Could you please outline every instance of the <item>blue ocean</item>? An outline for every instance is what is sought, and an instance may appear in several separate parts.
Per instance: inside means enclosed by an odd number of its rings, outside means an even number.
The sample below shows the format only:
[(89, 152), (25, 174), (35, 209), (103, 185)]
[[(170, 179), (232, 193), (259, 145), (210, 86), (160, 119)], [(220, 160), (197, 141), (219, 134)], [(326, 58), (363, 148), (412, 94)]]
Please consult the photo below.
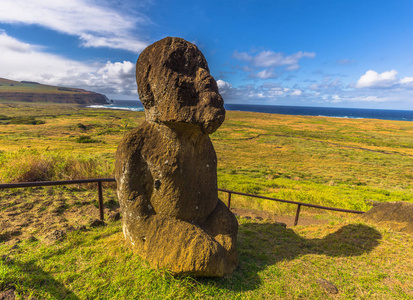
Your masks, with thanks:
[[(413, 110), (397, 110), (375, 109), (343, 108), (319, 107), (289, 106), (261, 105), (226, 104), (225, 105), (225, 110), (243, 111), (290, 115), (321, 116), (327, 117), (342, 118), (367, 119), (400, 120), (398, 121), (413, 121)], [(103, 105), (93, 105), (88, 107), (139, 111), (143, 111), (143, 105), (138, 101), (114, 100), (114, 103)]]

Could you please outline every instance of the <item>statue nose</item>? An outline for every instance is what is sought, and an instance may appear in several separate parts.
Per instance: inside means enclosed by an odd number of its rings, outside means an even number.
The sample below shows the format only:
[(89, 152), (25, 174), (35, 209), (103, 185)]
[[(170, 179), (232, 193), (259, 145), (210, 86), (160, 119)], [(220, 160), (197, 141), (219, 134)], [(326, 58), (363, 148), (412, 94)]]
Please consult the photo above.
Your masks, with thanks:
[(214, 79), (209, 73), (206, 69), (200, 68), (197, 70), (196, 77), (196, 88), (199, 92), (208, 91), (212, 91), (218, 93), (218, 88), (216, 83)]

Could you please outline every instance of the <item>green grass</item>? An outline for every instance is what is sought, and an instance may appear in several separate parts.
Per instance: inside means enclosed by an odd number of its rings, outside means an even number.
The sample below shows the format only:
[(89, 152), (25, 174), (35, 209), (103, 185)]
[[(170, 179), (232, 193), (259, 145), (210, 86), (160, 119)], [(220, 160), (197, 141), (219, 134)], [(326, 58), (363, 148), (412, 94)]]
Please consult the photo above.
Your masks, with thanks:
[(76, 138), (76, 142), (79, 143), (99, 143), (100, 141), (96, 139), (94, 139), (87, 135), (80, 135), (80, 136)]
[[(239, 219), (238, 246), (240, 265), (232, 275), (221, 279), (183, 277), (173, 277), (165, 270), (152, 270), (124, 244), (120, 222), (109, 223), (106, 227), (72, 232), (62, 241), (51, 244), (44, 243), (44, 236), (33, 230), (37, 242), (24, 238), (16, 249), (11, 249), (12, 236), (0, 235), (4, 241), (0, 245), (0, 290), (13, 286), (22, 299), (32, 296), (38, 299), (294, 299), (411, 299), (413, 295), (413, 237), (381, 228), (338, 214), (317, 215), (329, 221), (325, 226), (298, 226), (291, 229), (262, 221)], [(224, 125), (211, 136), (218, 158), (218, 185), (222, 188), (308, 203), (359, 210), (369, 210), (371, 201), (413, 201), (413, 122), (339, 119), (316, 117), (275, 115), (228, 111)], [(90, 109), (75, 105), (31, 103), (22, 103), (0, 100), (1, 122), (16, 118), (33, 118), (46, 121), (38, 125), (0, 123), (0, 183), (12, 182), (107, 177), (113, 177), (114, 154), (121, 137), (144, 120), (144, 113)], [(0, 191), (1, 214), (22, 210), (35, 204), (39, 206), (43, 198), (45, 215), (64, 208), (96, 202), (96, 185), (79, 189), (45, 189), (41, 198), (41, 190), (18, 190)], [(232, 195), (232, 206), (265, 210), (291, 216), (297, 206)], [(335, 283), (339, 291), (338, 295), (330, 295), (315, 282), (320, 277)], [(105, 199), (115, 199), (116, 191), (110, 186), (104, 188)], [(84, 135), (101, 143), (80, 143), (76, 141)], [(317, 211), (305, 208), (302, 213), (314, 215)], [(225, 201), (226, 193), (219, 196)], [(114, 203), (104, 202), (108, 207)]]
[[(413, 275), (411, 250), (413, 246), (412, 236), (403, 235), (361, 224), (350, 224), (330, 225), (323, 227), (297, 227), (293, 230), (277, 225), (241, 219), (238, 240), (238, 246), (240, 265), (233, 274), (224, 278), (211, 278), (173, 277), (165, 270), (151, 270), (139, 257), (123, 244), (123, 238), (119, 222), (109, 224), (103, 228), (72, 232), (62, 241), (51, 245), (36, 241), (26, 240), (20, 243), (18, 248), (11, 250), (6, 246), (0, 246), (0, 253), (7, 256), (0, 263), (0, 287), (14, 286), (20, 296), (32, 296), (43, 299), (224, 299), (408, 299), (413, 295)], [(339, 294), (331, 296), (316, 283), (317, 278), (323, 278), (332, 282), (339, 289)]]
[[(218, 187), (244, 192), (323, 205), (360, 210), (369, 210), (371, 201), (413, 201), (412, 175), (413, 171), (413, 123), (400, 121), (339, 119), (318, 117), (276, 115), (228, 111), (225, 123), (211, 137), (218, 156)], [(97, 173), (109, 177), (113, 176), (114, 155), (119, 141), (128, 130), (138, 126), (144, 119), (144, 112), (134, 112), (90, 109), (75, 105), (9, 102), (0, 100), (1, 118), (35, 118), (46, 122), (36, 126), (21, 124), (0, 125), (0, 178), (3, 183), (21, 180), (10, 175), (22, 172), (21, 164), (41, 165), (51, 157), (59, 157), (63, 160), (89, 160), (92, 155), (98, 161), (93, 167), (107, 171)], [(289, 205), (279, 205), (266, 201), (252, 201), (239, 197), (234, 197), (234, 205), (285, 212), (292, 212), (296, 207)], [(98, 174), (88, 167), (81, 177), (93, 177)], [(73, 178), (78, 174), (72, 175), (63, 172), (61, 177)], [(24, 149), (33, 150), (36, 154), (24, 154)]]

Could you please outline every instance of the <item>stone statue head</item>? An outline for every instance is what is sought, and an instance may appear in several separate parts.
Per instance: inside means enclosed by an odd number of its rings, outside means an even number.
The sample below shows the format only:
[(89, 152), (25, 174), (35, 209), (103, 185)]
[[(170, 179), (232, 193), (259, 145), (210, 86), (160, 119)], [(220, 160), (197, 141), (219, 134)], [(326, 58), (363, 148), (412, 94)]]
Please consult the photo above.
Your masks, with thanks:
[(181, 38), (167, 37), (147, 47), (139, 56), (136, 67), (136, 77), (140, 99), (144, 106), (147, 120), (172, 126), (177, 123), (197, 125), (205, 133), (212, 133), (222, 124), (225, 118), (225, 110), (223, 106), (223, 99), (219, 93), (217, 83), (211, 75), (205, 58), (199, 49), (193, 44)]

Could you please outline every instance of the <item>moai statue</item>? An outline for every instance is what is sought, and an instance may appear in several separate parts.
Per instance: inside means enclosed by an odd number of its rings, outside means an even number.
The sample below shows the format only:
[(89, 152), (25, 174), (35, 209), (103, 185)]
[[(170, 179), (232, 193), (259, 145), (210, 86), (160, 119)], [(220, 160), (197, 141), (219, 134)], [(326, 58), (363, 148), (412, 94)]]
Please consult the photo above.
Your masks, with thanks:
[(232, 273), (238, 264), (236, 245), (238, 226), (236, 218), (218, 197), (217, 182), (217, 158), (209, 136), (223, 123), (225, 116), (222, 99), (215, 80), (210, 74), (206, 60), (200, 50), (194, 45), (180, 38), (167, 37), (147, 47), (141, 54), (137, 62), (136, 73), (139, 97), (145, 109), (145, 121), (137, 128), (125, 135), (117, 150), (115, 171), (118, 188), (118, 197), (121, 204), (123, 232), (126, 240), (138, 254), (155, 268), (165, 268), (178, 275), (211, 276), (222, 276)]

